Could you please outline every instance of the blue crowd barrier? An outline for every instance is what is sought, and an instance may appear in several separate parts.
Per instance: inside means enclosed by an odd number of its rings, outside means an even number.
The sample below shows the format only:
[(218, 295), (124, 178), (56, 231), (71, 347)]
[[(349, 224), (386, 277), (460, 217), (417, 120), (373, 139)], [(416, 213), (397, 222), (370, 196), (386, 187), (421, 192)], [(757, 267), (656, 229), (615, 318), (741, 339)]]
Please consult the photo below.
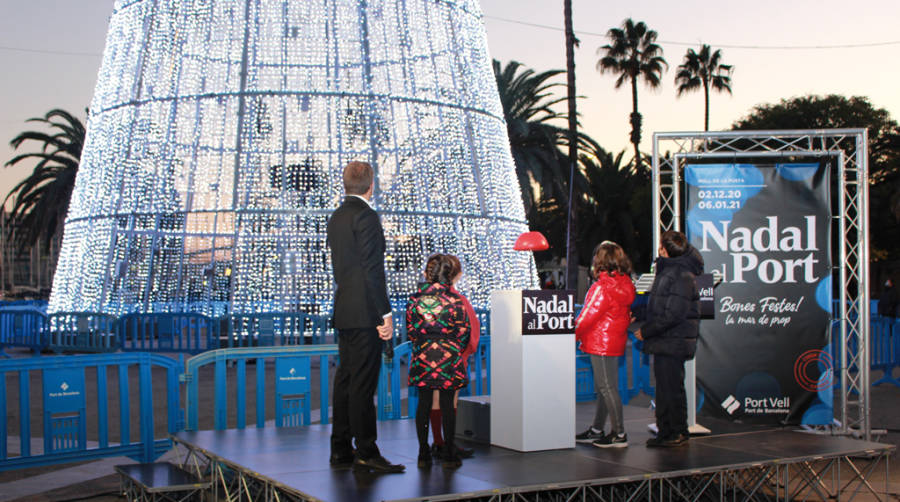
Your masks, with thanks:
[(66, 351), (79, 352), (112, 352), (119, 349), (116, 318), (108, 314), (88, 312), (57, 312), (48, 316), (49, 348), (58, 353)]
[(226, 317), (226, 329), (222, 331), (226, 338), (220, 342), (219, 346), (223, 348), (228, 347), (283, 346), (325, 343), (330, 318), (297, 312), (280, 312), (276, 313), (257, 313), (235, 314)]
[[(649, 367), (650, 363), (649, 356), (641, 352), (642, 342), (636, 339), (630, 331), (628, 335), (630, 343), (626, 347), (626, 353), (618, 358), (618, 385), (617, 389), (623, 404), (627, 404), (634, 397), (643, 392), (652, 398), (656, 392), (651, 384)], [(591, 401), (597, 399), (593, 378), (593, 372), (590, 360), (590, 355), (576, 349), (576, 402)], [(630, 361), (631, 371), (627, 370)]]
[[(125, 351), (176, 352), (195, 354), (209, 350), (232, 347), (272, 346), (337, 343), (330, 317), (297, 312), (251, 313), (212, 317), (192, 312), (131, 313), (117, 318), (108, 314), (89, 312), (57, 312), (49, 316), (45, 315), (46, 302), (30, 301), (3, 302), (0, 312), (8, 312), (8, 322), (0, 324), (0, 352), (3, 346), (24, 346), (38, 350), (48, 348), (57, 353), (70, 352), (100, 352)], [(399, 302), (394, 312), (394, 340), (398, 345), (406, 341), (405, 306), (399, 309)], [(483, 336), (489, 336), (489, 311), (482, 309), (475, 309), (481, 322)], [(44, 315), (48, 320), (41, 324), (37, 318), (22, 321), (23, 315), (14, 316), (11, 312), (29, 312), (23, 316)]]
[[(163, 366), (167, 372), (166, 399), (169, 432), (182, 428), (179, 412), (178, 363), (162, 355), (143, 353), (129, 353), (26, 358), (0, 361), (0, 401), (8, 407), (0, 417), (0, 470), (81, 460), (114, 455), (128, 455), (147, 462), (168, 449), (170, 443), (153, 437), (153, 391), (150, 381), (150, 366)], [(183, 379), (186, 385), (185, 407), (187, 428), (197, 430), (201, 399), (212, 401), (215, 429), (247, 427), (247, 364), (255, 364), (256, 427), (265, 427), (265, 404), (273, 399), (265, 394), (269, 377), (276, 380), (274, 393), (276, 426), (296, 426), (311, 423), (312, 395), (316, 366), (318, 373), (320, 422), (329, 423), (329, 370), (338, 361), (336, 344), (299, 346), (227, 348), (203, 352), (189, 360)], [(124, 333), (134, 329), (156, 338), (149, 349), (194, 350), (204, 335), (214, 337), (217, 321), (197, 315), (151, 314), (126, 316), (112, 324), (107, 315), (89, 314), (55, 314), (49, 319), (65, 319), (57, 331)], [(396, 346), (393, 358), (384, 360), (378, 387), (378, 420), (413, 417), (419, 393), (407, 386), (411, 344), (407, 342)], [(872, 385), (891, 383), (900, 386), (892, 374), (898, 363), (898, 345), (893, 336), (900, 328), (897, 319), (873, 316), (870, 335), (872, 368), (884, 372), (884, 377)], [(629, 357), (621, 356), (619, 370), (619, 391), (624, 403), (642, 392), (652, 396), (655, 389), (650, 385), (649, 358), (640, 352), (642, 343), (630, 334)], [(482, 335), (478, 349), (468, 363), (470, 384), (462, 394), (490, 394), (490, 336)], [(30, 412), (30, 391), (31, 371), (41, 371), (44, 451), (32, 452)], [(91, 368), (96, 382), (97, 429), (99, 440), (96, 447), (87, 447), (85, 414), (86, 368)], [(110, 441), (108, 429), (108, 370), (118, 369), (119, 417), (123, 440), (118, 444)], [(140, 410), (139, 441), (131, 441), (129, 366), (137, 365)], [(577, 357), (578, 400), (595, 399), (587, 356), (579, 353)], [(212, 396), (199, 396), (200, 368), (212, 364), (216, 387)], [(18, 417), (20, 434), (19, 455), (10, 455), (7, 446), (7, 422)], [(7, 401), (7, 384), (18, 377), (18, 409), (12, 409)], [(67, 349), (106, 347), (102, 344), (82, 340), (62, 345)], [(193, 342), (176, 342), (180, 323), (187, 323)], [(122, 336), (121, 350), (134, 350), (140, 337)], [(840, 335), (833, 338), (831, 348), (837, 370), (839, 366)], [(228, 406), (236, 406), (236, 419), (229, 425)], [(482, 312), (484, 331), (489, 334), (488, 312)], [(233, 384), (227, 378), (229, 366), (233, 368)], [(311, 325), (303, 325), (304, 342)], [(159, 345), (160, 334), (172, 338)], [(401, 409), (404, 396), (407, 400), (406, 413)], [(296, 314), (291, 321), (303, 318), (304, 314)], [(133, 329), (134, 323), (146, 323)], [(205, 334), (200, 327), (209, 326)]]
[(46, 313), (46, 309), (49, 303), (45, 300), (6, 300), (4, 301), (0, 301), (0, 308), (14, 307), (18, 307), (35, 308), (41, 310)]
[(117, 321), (117, 331), (119, 338), (119, 346), (122, 351), (165, 352), (177, 352), (194, 354), (219, 348), (219, 323), (205, 315), (190, 313), (167, 313), (139, 314), (135, 313), (122, 316)]
[(491, 351), (491, 336), (488, 334), (482, 336), (476, 349), (475, 353), (470, 356), (467, 365), (469, 385), (461, 390), (460, 395), (466, 396), (473, 395), (490, 395)]
[(582, 402), (596, 399), (596, 393), (593, 381), (593, 372), (590, 355), (582, 352), (576, 348), (575, 366), (576, 378), (575, 384), (576, 386), (576, 402)]
[(20, 307), (6, 307), (0, 308), (0, 355), (6, 355), (3, 349), (7, 347), (26, 347), (37, 353), (47, 348), (49, 343), (47, 317), (45, 313), (35, 307), (27, 306)]
[[(127, 456), (141, 462), (151, 462), (171, 448), (170, 438), (154, 438), (154, 395), (167, 413), (167, 430), (170, 435), (180, 430), (178, 373), (183, 363), (161, 355), (145, 353), (118, 353), (20, 358), (0, 361), (0, 401), (6, 409), (0, 415), (0, 471), (117, 456)], [(43, 437), (43, 451), (33, 451), (31, 425), (33, 409), (31, 401), (31, 373), (39, 373), (41, 399), (39, 405)], [(111, 438), (109, 428), (109, 402), (110, 395), (108, 370), (117, 370), (119, 406), (119, 436)], [(8, 440), (8, 421), (18, 418), (19, 437), (17, 454), (11, 453), (6, 445), (16, 443)], [(135, 388), (138, 394), (138, 422), (137, 440), (131, 439), (132, 411), (130, 396)], [(166, 371), (165, 389), (153, 389), (150, 371), (155, 367)], [(18, 379), (18, 402), (7, 400), (7, 383)], [(96, 407), (97, 423), (88, 424), (86, 418), (89, 403)], [(86, 438), (89, 426), (97, 429), (97, 444), (89, 446)], [(137, 385), (131, 385), (129, 369), (137, 369)]]
[(407, 389), (408, 399), (407, 406), (408, 412), (406, 416), (413, 417), (417, 395), (414, 388), (408, 388), (408, 373), (411, 360), (411, 342), (407, 341), (395, 347), (392, 358), (384, 358), (380, 372), (377, 390), (377, 420), (391, 420), (404, 418), (402, 407), (402, 389)]
[[(256, 427), (265, 428), (266, 378), (275, 379), (276, 419), (278, 425), (304, 425), (310, 423), (311, 391), (311, 360), (318, 359), (320, 394), (320, 423), (328, 424), (329, 372), (330, 362), (338, 356), (337, 346), (331, 343), (313, 346), (250, 347), (219, 349), (202, 353), (188, 359), (183, 379), (187, 386), (185, 401), (187, 430), (197, 430), (199, 425), (199, 369), (211, 363), (214, 367), (215, 388), (213, 398), (214, 430), (223, 430), (229, 427), (227, 418), (229, 405), (227, 367), (233, 364), (236, 368), (236, 375), (234, 379), (236, 420), (233, 426), (239, 429), (246, 428), (247, 420), (247, 362), (254, 362), (256, 373), (255, 382), (256, 398), (255, 415)], [(275, 374), (267, 377), (266, 363), (269, 359), (275, 361)]]
[(883, 371), (883, 376), (871, 384), (875, 386), (887, 383), (900, 387), (900, 381), (892, 375), (900, 360), (900, 343), (897, 339), (900, 334), (900, 320), (892, 317), (884, 317), (873, 313), (870, 324), (871, 369)]

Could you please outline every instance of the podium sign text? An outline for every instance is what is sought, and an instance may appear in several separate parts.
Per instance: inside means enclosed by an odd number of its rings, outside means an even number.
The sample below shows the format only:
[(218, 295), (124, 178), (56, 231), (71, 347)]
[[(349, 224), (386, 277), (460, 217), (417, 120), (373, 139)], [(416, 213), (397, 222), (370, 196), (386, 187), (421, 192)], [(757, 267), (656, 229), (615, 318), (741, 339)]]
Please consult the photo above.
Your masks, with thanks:
[(574, 333), (575, 309), (575, 290), (522, 290), (522, 335), (569, 334)]

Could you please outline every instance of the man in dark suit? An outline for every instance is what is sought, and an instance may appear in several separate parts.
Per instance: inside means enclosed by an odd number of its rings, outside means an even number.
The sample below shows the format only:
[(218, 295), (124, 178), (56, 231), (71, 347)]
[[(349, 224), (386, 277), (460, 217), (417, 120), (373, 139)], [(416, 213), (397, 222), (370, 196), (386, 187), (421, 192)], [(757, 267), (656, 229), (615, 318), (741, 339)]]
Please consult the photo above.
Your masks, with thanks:
[[(371, 166), (364, 162), (350, 162), (343, 170), (343, 180), (346, 196), (343, 202), (327, 222), (327, 241), (331, 251), (333, 273), (336, 286), (333, 315), (334, 326), (337, 331), (340, 363), (334, 378), (333, 405), (333, 419), (330, 462), (332, 466), (346, 466), (379, 472), (401, 472), (406, 468), (401, 464), (391, 464), (381, 455), (376, 443), (377, 436), (375, 407), (373, 401), (379, 375), (383, 340), (390, 340), (393, 332), (390, 304), (386, 288), (384, 264), (385, 238), (379, 217), (370, 204), (374, 186), (374, 174)], [(356, 450), (354, 454), (352, 439), (356, 440)]]

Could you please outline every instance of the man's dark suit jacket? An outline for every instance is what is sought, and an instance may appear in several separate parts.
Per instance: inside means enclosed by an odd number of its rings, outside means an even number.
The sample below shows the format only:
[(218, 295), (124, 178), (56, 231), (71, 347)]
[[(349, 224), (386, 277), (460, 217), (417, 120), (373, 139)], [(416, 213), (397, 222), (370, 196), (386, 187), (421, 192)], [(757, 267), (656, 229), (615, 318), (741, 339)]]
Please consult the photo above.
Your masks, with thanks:
[(331, 251), (333, 273), (336, 284), (333, 318), (335, 329), (371, 328), (381, 325), (384, 317), (391, 309), (386, 287), (384, 264), (385, 242), (383, 230), (378, 214), (363, 200), (354, 196), (347, 196), (328, 221), (327, 232), (327, 241)]

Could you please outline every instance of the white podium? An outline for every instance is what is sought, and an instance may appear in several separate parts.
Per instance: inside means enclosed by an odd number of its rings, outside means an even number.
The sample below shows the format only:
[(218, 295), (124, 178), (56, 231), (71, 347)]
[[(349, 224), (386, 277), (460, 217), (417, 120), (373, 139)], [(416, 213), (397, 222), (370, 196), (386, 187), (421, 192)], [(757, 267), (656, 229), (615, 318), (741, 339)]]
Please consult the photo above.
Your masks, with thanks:
[[(493, 292), (491, 296), (491, 376), (490, 439), (493, 445), (524, 452), (575, 447), (575, 374), (574, 291), (560, 291), (556, 290), (536, 291), (507, 290)], [(535, 326), (553, 334), (522, 334), (534, 330)], [(523, 318), (530, 318), (529, 326), (523, 326)], [(529, 297), (529, 302), (523, 301), (523, 292)], [(542, 301), (535, 296), (547, 299)]]

